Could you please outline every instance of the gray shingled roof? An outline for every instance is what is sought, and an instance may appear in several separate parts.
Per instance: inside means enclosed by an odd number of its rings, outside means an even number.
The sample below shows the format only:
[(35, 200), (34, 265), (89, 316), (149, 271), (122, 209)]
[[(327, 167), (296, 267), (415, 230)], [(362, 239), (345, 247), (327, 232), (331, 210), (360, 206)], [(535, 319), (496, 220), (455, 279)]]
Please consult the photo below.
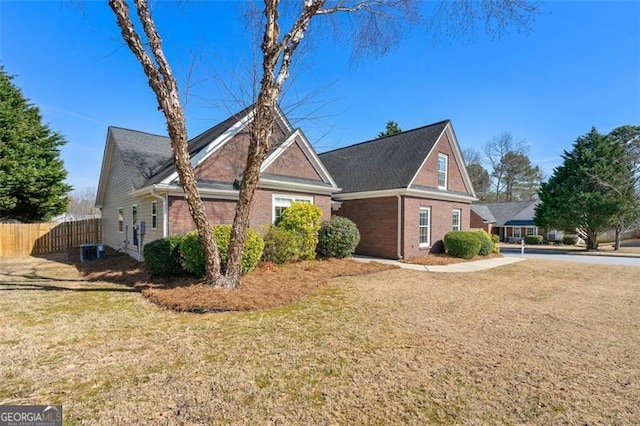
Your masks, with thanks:
[(161, 136), (133, 130), (116, 127), (110, 127), (109, 130), (118, 150), (121, 154), (131, 177), (134, 188), (137, 189), (144, 186), (145, 182), (152, 177), (162, 169), (166, 163), (172, 159), (172, 153), (169, 138), (165, 136)]
[(402, 188), (408, 187), (412, 179), (418, 171), (422, 163), (442, 133), (449, 121), (445, 120), (434, 124), (403, 132), (398, 134), (353, 145), (320, 154), (320, 159), (344, 193)]
[(481, 217), (484, 222), (493, 223), (497, 222), (496, 221), (495, 217), (494, 217), (489, 208), (485, 205), (472, 204), (471, 206), (471, 210), (473, 211)]
[(495, 226), (503, 226), (510, 221), (533, 221), (535, 205), (539, 202), (536, 200), (533, 201), (501, 202), (496, 203), (476, 204), (472, 204), (472, 209), (477, 212), (476, 209), (483, 207), (488, 209), (495, 218)]

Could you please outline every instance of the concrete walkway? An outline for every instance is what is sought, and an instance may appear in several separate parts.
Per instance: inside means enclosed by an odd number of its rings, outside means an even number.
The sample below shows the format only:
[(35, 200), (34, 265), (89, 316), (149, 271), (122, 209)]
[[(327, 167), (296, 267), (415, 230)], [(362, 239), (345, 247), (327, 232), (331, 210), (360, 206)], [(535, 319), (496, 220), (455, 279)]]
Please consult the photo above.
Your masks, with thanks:
[(364, 262), (374, 262), (395, 265), (401, 268), (420, 271), (433, 272), (460, 273), (481, 271), (507, 265), (525, 260), (524, 258), (516, 257), (502, 257), (468, 262), (464, 262), (447, 265), (420, 265), (401, 262), (393, 260), (361, 256), (354, 256), (353, 260)]

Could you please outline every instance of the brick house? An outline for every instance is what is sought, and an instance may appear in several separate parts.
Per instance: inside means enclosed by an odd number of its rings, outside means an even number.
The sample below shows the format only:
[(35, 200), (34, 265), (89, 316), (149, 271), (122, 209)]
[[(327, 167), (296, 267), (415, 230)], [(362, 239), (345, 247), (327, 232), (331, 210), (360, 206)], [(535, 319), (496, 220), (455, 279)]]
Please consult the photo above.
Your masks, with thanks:
[(401, 258), (410, 258), (431, 252), (443, 250), (442, 237), (451, 230), (465, 230), (470, 228), (470, 205), (476, 198), (451, 122), (447, 120), (430, 125), (323, 153), (318, 156), (342, 190), (334, 195), (334, 214), (346, 217), (354, 221), (360, 230), (361, 240), (356, 250), (358, 254), (394, 259)]
[[(183, 233), (195, 228), (176, 171), (168, 137), (115, 127), (108, 128), (106, 143), (95, 205), (101, 209), (103, 243), (114, 248), (120, 248), (140, 261), (143, 246), (148, 242), (170, 235)], [(261, 169), (262, 174), (255, 197), (249, 226), (261, 232), (293, 201), (307, 201), (317, 205), (323, 210), (323, 219), (329, 219), (331, 212), (331, 196), (339, 189), (300, 129), (294, 129), (279, 109), (272, 137), (272, 147)], [(189, 141), (189, 151), (196, 178), (209, 220), (215, 224), (232, 223), (235, 215), (235, 207), (238, 196), (238, 185), (245, 165), (249, 140), (246, 129), (253, 117), (253, 110), (248, 107)]]
[(518, 243), (527, 236), (536, 235), (542, 235), (546, 241), (560, 241), (565, 233), (558, 230), (546, 230), (535, 225), (533, 217), (538, 200), (532, 200), (530, 201), (500, 202), (494, 203), (472, 204), (471, 209), (471, 224), (472, 228), (481, 228), (492, 234), (498, 235), (502, 242)]

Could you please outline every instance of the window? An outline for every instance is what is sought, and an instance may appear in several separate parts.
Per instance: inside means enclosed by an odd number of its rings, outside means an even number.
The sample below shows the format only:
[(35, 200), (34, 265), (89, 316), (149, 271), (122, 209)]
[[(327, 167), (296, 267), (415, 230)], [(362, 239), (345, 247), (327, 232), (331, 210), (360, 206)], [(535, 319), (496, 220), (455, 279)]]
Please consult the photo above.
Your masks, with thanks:
[(419, 247), (426, 247), (430, 245), (430, 207), (420, 207), (419, 214)]
[(300, 202), (313, 203), (313, 197), (294, 196), (282, 195), (273, 195), (273, 224), (277, 223), (280, 219), (284, 210), (291, 205), (292, 202)]
[(448, 159), (447, 155), (443, 154), (438, 154), (438, 188), (443, 189), (447, 189), (447, 179)]
[(118, 230), (119, 232), (123, 232), (124, 230), (124, 212), (123, 208), (118, 208)]
[(152, 201), (151, 206), (151, 223), (153, 229), (157, 228), (157, 201)]
[(513, 228), (512, 229), (512, 237), (515, 238), (521, 238), (521, 228), (519, 227), (515, 227)]
[(527, 227), (526, 230), (526, 235), (529, 236), (533, 236), (537, 235), (537, 227)]
[(454, 209), (452, 213), (452, 230), (457, 231), (461, 230), (461, 210), (459, 209)]
[(137, 247), (138, 245), (138, 227), (137, 229), (138, 215), (137, 206), (135, 205), (133, 206), (132, 207), (132, 215), (133, 235), (133, 243), (132, 241), (133, 246)]

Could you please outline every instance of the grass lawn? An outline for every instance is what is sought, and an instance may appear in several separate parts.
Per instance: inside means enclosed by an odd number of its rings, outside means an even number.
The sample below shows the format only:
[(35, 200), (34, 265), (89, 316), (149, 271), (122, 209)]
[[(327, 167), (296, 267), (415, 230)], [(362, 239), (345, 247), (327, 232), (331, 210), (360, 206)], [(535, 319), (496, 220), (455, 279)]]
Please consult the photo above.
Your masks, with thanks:
[(71, 266), (32, 258), (20, 260), (0, 258), (0, 404), (63, 404), (66, 424), (497, 424), (640, 424), (640, 269), (529, 260), (494, 270), (462, 274), (442, 274), (392, 269), (368, 275), (335, 278), (300, 301), (263, 311), (209, 314), (178, 313), (158, 307), (129, 286), (81, 279)]

